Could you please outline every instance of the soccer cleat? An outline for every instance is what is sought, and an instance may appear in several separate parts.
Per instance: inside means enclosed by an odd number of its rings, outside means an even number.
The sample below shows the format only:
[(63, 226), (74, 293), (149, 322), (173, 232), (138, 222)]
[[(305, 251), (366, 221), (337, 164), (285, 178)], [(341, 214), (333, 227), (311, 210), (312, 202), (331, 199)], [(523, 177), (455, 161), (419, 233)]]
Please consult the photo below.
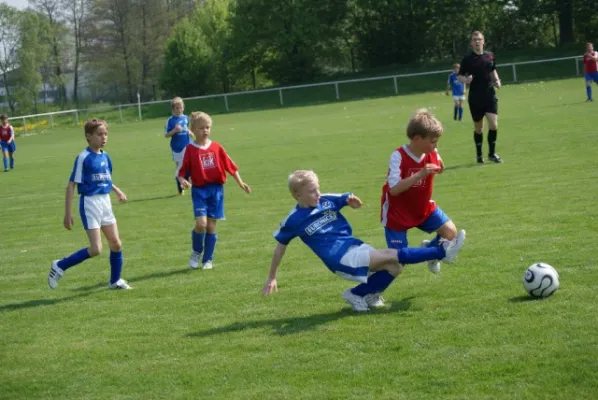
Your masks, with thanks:
[(203, 270), (208, 270), (213, 268), (213, 264), (211, 260), (207, 260), (209, 261), (203, 262), (202, 267)]
[(593, 99), (586, 99), (586, 102), (593, 102)]
[(9, 172), (9, 170), (7, 169), (5, 169), (4, 172)]
[(373, 293), (371, 294), (367, 294), (364, 298), (365, 302), (367, 303), (368, 307), (375, 308), (381, 308), (385, 306), (386, 305), (385, 301), (382, 296), (378, 293)]
[[(427, 262), (429, 271), (434, 274), (438, 274), (439, 273), (441, 268), (440, 263), (438, 260), (431, 260)], [(430, 241), (428, 240), (424, 240), (420, 243), (422, 248), (427, 248), (429, 245)]]
[(58, 285), (59, 281), (63, 275), (65, 273), (64, 272), (57, 264), (59, 260), (54, 260), (51, 264), (51, 269), (48, 276), (48, 284), (51, 289), (55, 289)]
[(199, 266), (199, 262), (201, 254), (195, 251), (193, 251), (190, 257), (189, 262), (189, 267), (192, 269), (197, 269)]
[(461, 230), (455, 239), (448, 241), (448, 240), (443, 242), (442, 245), (445, 250), (446, 255), (441, 261), (447, 264), (452, 264), (454, 261), (458, 252), (459, 252), (463, 245), (465, 240), (466, 234), (465, 230)]
[(497, 155), (499, 154), (493, 153), (495, 154), (489, 154), (488, 157), (490, 160), (496, 163), (501, 163), (503, 162), (501, 158)]
[(181, 196), (185, 194), (185, 190), (181, 190), (177, 193), (180, 195), (181, 195)]
[(109, 289), (113, 289), (120, 290), (120, 289), (125, 290), (132, 289), (132, 287), (126, 281), (121, 278), (122, 279), (120, 279), (113, 283), (110, 283), (108, 286)]
[(352, 293), (350, 288), (343, 291), (342, 297), (345, 301), (351, 305), (355, 311), (362, 312), (369, 311), (368, 305), (364, 297), (358, 296)]
[(481, 156), (477, 156), (477, 163), (481, 164), (485, 164), (483, 163), (485, 162), (483, 157)]

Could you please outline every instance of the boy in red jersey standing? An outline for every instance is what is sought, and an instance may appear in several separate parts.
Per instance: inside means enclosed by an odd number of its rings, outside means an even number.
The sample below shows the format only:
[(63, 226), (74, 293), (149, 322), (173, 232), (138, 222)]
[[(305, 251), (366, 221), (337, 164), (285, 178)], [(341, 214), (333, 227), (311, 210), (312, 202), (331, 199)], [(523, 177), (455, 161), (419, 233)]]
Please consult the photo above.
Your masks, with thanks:
[(16, 152), (16, 146), (14, 140), (14, 131), (12, 127), (8, 122), (8, 118), (4, 115), (0, 115), (0, 144), (3, 154), (3, 158), (4, 172), (8, 172), (9, 164), (10, 160), (10, 169), (14, 169), (14, 152)]
[(593, 43), (588, 42), (586, 45), (586, 52), (583, 57), (584, 69), (584, 73), (586, 85), (587, 102), (593, 102), (592, 91), (592, 82), (598, 83), (598, 52), (594, 51)]
[[(196, 222), (192, 234), (192, 246), (193, 250), (189, 262), (189, 268), (198, 269), (200, 257), (203, 251), (202, 269), (212, 269), (213, 255), (217, 239), (216, 224), (218, 220), (224, 219), (224, 193), (223, 186), (226, 181), (226, 173), (231, 174), (239, 186), (247, 193), (251, 193), (251, 189), (240, 177), (238, 168), (223, 148), (216, 142), (210, 140), (212, 120), (208, 114), (201, 112), (193, 112), (190, 117), (190, 127), (195, 137), (195, 142), (188, 144), (183, 151), (182, 162), (177, 171), (178, 180), (184, 189), (192, 188), (192, 200)], [(191, 182), (185, 179), (186, 175), (191, 177)]]
[[(412, 228), (416, 227), (427, 233), (437, 232), (436, 237), (430, 241), (424, 240), (421, 247), (438, 246), (441, 240), (454, 240), (458, 235), (457, 230), (454, 224), (436, 204), (431, 198), (433, 189), (434, 174), (443, 173), (444, 165), (437, 151), (437, 143), (443, 132), (442, 124), (426, 109), (419, 109), (410, 118), (407, 128), (409, 143), (398, 148), (391, 155), (387, 177), (383, 190), (382, 199), (381, 221), (385, 228), (386, 241), (389, 248), (400, 249), (408, 246), (407, 231)], [(441, 270), (438, 260), (428, 261), (428, 268), (433, 273), (437, 273)], [(459, 236), (465, 237), (465, 231), (460, 231)]]

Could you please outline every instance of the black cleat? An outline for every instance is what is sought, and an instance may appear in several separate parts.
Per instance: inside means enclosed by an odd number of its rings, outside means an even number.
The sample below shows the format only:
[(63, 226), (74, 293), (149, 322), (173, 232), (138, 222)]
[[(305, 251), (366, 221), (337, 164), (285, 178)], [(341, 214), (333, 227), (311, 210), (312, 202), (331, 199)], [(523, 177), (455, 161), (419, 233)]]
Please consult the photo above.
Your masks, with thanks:
[(478, 156), (477, 159), (477, 163), (480, 164), (484, 164), (485, 161), (484, 160), (482, 156)]
[(503, 162), (501, 158), (498, 156), (499, 155), (495, 153), (488, 156), (490, 160), (496, 163), (501, 163)]

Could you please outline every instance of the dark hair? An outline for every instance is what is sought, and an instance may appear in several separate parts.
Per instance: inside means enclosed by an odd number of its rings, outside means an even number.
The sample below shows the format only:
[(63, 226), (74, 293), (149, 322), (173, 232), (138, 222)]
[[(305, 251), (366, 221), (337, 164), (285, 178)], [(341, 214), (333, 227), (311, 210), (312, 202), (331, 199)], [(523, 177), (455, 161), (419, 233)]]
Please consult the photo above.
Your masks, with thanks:
[(0, 116), (0, 120), (4, 120), (3, 121), (8, 119), (6, 115), (2, 114)]
[(86, 121), (84, 125), (84, 131), (86, 135), (95, 133), (98, 127), (102, 126), (102, 125), (107, 127), (108, 126), (105, 120), (93, 118)]

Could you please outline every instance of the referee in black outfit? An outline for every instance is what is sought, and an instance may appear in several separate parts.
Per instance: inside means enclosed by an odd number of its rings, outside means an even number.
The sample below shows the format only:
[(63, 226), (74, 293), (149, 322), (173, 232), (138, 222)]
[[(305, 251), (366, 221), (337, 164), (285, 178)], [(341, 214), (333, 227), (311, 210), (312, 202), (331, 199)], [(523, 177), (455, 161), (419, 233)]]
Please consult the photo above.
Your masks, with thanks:
[(484, 116), (488, 122), (488, 144), (489, 148), (488, 155), (489, 160), (499, 164), (503, 162), (495, 151), (497, 137), (498, 115), (498, 100), (494, 89), (502, 86), (496, 70), (494, 55), (490, 52), (484, 52), (484, 35), (478, 31), (474, 31), (471, 36), (472, 52), (462, 59), (459, 78), (462, 82), (470, 85), (469, 89), (468, 102), (471, 115), (474, 122), (474, 139), (478, 164), (484, 163), (482, 152), (483, 140)]

